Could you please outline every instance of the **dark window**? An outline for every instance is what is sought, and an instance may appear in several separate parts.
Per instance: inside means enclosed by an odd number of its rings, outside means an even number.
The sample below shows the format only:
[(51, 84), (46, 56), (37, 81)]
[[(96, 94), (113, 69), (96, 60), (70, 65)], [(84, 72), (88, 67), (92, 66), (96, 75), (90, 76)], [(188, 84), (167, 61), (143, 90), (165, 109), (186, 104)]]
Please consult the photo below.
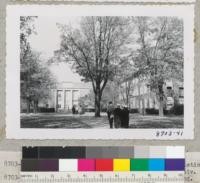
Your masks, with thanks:
[(170, 86), (165, 87), (167, 88), (167, 97), (172, 97), (173, 95), (172, 87)]
[(184, 88), (183, 87), (179, 87), (179, 98), (184, 98)]

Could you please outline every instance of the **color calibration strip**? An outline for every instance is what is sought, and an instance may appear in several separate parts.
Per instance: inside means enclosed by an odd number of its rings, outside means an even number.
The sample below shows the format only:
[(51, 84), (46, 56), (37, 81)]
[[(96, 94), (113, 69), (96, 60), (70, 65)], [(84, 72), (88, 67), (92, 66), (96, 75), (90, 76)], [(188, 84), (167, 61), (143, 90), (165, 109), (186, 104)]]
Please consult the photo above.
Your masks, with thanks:
[(64, 147), (66, 148), (58, 147), (37, 147), (29, 148), (23, 147), (22, 160), (21, 167), (21, 171), (61, 171), (77, 172), (88, 171), (185, 171), (185, 162), (184, 147), (180, 146), (149, 146), (151, 147), (143, 146), (135, 146), (133, 147)]
[(84, 171), (184, 171), (185, 169), (185, 159), (47, 159), (29, 160), (31, 159), (27, 160), (22, 160), (21, 167), (21, 171), (67, 171), (79, 171), (77, 172)]

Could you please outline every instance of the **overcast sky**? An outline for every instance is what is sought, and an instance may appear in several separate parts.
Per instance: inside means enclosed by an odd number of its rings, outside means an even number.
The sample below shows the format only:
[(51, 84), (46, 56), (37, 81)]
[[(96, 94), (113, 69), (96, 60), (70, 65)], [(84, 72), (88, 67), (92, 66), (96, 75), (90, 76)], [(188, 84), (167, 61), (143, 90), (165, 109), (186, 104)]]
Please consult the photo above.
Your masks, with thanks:
[[(73, 24), (71, 25), (77, 24), (80, 18), (76, 17), (47, 17), (38, 17), (35, 21), (35, 27), (37, 34), (37, 35), (32, 34), (29, 39), (30, 44), (33, 49), (42, 53), (41, 57), (43, 61), (46, 61), (53, 56), (55, 50), (58, 50), (60, 47), (60, 32), (56, 24), (56, 23), (69, 24)], [(60, 82), (65, 81), (69, 81), (80, 82), (81, 77), (77, 74), (72, 72), (69, 66), (65, 63), (66, 64), (63, 63), (59, 64), (54, 64), (49, 68), (56, 77), (59, 83)]]

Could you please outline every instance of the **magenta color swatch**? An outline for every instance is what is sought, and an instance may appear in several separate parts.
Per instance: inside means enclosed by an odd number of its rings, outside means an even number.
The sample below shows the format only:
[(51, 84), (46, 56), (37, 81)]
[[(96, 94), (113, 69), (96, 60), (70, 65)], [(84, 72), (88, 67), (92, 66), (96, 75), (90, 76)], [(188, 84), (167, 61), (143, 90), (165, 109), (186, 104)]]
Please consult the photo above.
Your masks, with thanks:
[(95, 171), (95, 159), (79, 159), (78, 162), (78, 171)]

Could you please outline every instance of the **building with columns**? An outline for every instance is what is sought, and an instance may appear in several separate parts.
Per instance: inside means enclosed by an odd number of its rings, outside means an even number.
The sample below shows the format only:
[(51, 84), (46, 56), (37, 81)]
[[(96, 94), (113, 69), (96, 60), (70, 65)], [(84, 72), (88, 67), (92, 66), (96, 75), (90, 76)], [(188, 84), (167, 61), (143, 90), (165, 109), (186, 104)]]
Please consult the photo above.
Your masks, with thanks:
[(45, 99), (39, 103), (39, 107), (50, 108), (54, 108), (55, 113), (56, 112), (64, 112), (71, 111), (73, 106), (74, 105), (78, 106), (79, 104), (79, 99), (89, 93), (91, 89), (91, 85), (92, 84), (83, 82), (81, 76), (74, 71), (73, 72), (72, 67), (73, 66), (68, 63), (62, 62), (58, 64), (53, 64), (49, 67), (51, 72), (54, 76), (56, 78), (56, 82), (55, 86), (50, 89), (48, 89), (49, 91), (49, 95), (48, 99)]
[(54, 108), (56, 112), (66, 112), (71, 111), (71, 110), (74, 105), (77, 106), (79, 105), (79, 99), (84, 96), (88, 94), (90, 92), (91, 88), (89, 84), (90, 83), (72, 82), (60, 82), (62, 83), (58, 83), (54, 89), (51, 89), (50, 93), (50, 97), (46, 100), (41, 102), (39, 105), (40, 107), (53, 108)]

